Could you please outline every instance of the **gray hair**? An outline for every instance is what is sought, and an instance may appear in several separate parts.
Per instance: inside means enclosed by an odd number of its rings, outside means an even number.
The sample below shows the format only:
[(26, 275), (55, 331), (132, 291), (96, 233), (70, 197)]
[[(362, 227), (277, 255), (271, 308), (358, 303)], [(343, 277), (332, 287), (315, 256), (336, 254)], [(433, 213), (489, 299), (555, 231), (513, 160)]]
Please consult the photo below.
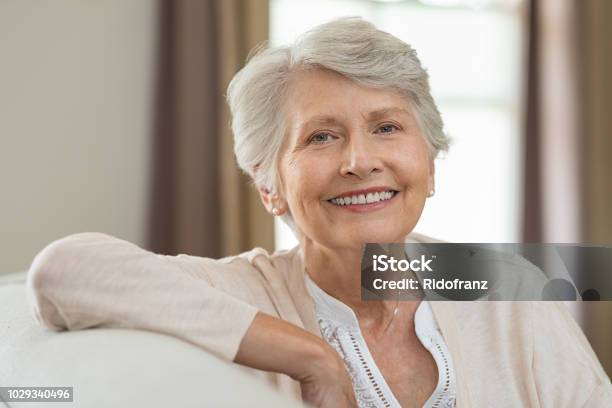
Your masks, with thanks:
[[(278, 154), (283, 142), (286, 127), (283, 108), (291, 73), (299, 69), (320, 68), (333, 71), (366, 86), (396, 90), (405, 96), (412, 108), (418, 125), (428, 144), (431, 158), (435, 158), (440, 151), (448, 151), (449, 139), (443, 130), (443, 122), (431, 95), (427, 73), (421, 64), (414, 49), (406, 43), (386, 32), (379, 30), (372, 24), (357, 17), (348, 17), (335, 20), (318, 26), (300, 36), (292, 45), (275, 47), (261, 47), (254, 51), (247, 64), (234, 76), (227, 89), (227, 99), (232, 115), (232, 129), (234, 137), (234, 150), (239, 167), (250, 176), (255, 184), (274, 193), (278, 191)], [(296, 232), (289, 210), (282, 219)]]

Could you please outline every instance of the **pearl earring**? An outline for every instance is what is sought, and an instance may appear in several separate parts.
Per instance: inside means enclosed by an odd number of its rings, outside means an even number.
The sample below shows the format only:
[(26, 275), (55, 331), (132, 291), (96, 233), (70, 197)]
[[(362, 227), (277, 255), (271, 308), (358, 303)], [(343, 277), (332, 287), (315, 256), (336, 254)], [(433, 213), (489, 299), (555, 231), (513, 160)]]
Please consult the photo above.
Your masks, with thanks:
[(276, 207), (273, 207), (271, 211), (274, 216), (278, 216), (280, 214), (280, 210)]
[(428, 198), (433, 196), (435, 193), (435, 188), (432, 188), (432, 189), (427, 196)]

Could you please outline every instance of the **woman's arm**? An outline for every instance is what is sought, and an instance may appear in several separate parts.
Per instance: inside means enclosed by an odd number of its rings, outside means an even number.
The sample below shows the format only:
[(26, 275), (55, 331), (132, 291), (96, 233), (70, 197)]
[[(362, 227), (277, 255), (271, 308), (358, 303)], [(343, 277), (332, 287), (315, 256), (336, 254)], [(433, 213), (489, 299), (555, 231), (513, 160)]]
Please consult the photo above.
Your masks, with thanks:
[(74, 330), (98, 327), (133, 328), (163, 333), (185, 340), (222, 357), (253, 368), (287, 374), (301, 383), (304, 400), (320, 407), (353, 406), (354, 400), (351, 381), (338, 354), (320, 338), (292, 324), (261, 312), (254, 306), (213, 287), (201, 264), (206, 260), (182, 255), (173, 257), (154, 254), (126, 241), (101, 233), (83, 233), (69, 236), (50, 244), (36, 256), (28, 274), (27, 284), (29, 301), (39, 322), (53, 330)]
[(300, 382), (303, 400), (317, 407), (331, 408), (340, 407), (357, 407), (351, 380), (341, 359), (337, 352), (322, 339), (296, 326), (277, 318), (259, 312), (248, 330), (240, 346), (235, 362), (262, 370), (283, 373)]
[(27, 284), (29, 302), (39, 322), (53, 330), (74, 330), (97, 327), (137, 328), (171, 335), (208, 350), (228, 360), (234, 359), (241, 341), (258, 311), (256, 307), (213, 287), (207, 281), (203, 272), (186, 265), (182, 267), (180, 257), (168, 257), (154, 254), (126, 241), (100, 233), (83, 233), (69, 236), (52, 243), (42, 250), (35, 258), (28, 273)]

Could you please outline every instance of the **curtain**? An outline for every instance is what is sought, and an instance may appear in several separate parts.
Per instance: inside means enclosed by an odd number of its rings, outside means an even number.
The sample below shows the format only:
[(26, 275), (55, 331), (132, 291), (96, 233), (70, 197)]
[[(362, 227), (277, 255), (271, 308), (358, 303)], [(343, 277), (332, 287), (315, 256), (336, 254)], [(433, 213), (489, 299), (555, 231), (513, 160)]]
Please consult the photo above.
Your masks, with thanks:
[[(612, 184), (610, 180), (612, 173), (612, 121), (606, 109), (611, 103), (612, 83), (608, 75), (612, 70), (611, 58), (612, 30), (604, 23), (612, 18), (612, 2), (606, 0), (531, 0), (528, 21), (529, 48), (527, 62), (527, 78), (524, 153), (524, 198), (523, 241), (528, 242), (551, 242), (598, 243), (612, 246)], [(571, 304), (587, 336), (608, 374), (612, 374), (612, 305), (608, 302), (585, 302), (579, 306)]]
[[(230, 117), (227, 103), (221, 102), (220, 121), (222, 125), (221, 167), (222, 195), (222, 209), (223, 231), (222, 252), (226, 255), (237, 253), (259, 246), (270, 251), (274, 249), (274, 220), (267, 212), (261, 203), (259, 193), (248, 185), (248, 178), (238, 169), (233, 152), (233, 143), (229, 125)], [(220, 27), (222, 52), (219, 59), (221, 78), (224, 93), (232, 77), (244, 64), (251, 50), (268, 39), (269, 28), (269, 0), (217, 0), (219, 5), (218, 16)]]
[(577, 30), (574, 14), (576, 7), (575, 0), (532, 0), (529, 22), (530, 47), (528, 61), (527, 112), (526, 116), (527, 134), (525, 141), (525, 195), (524, 240), (531, 242), (581, 242), (580, 219), (583, 204), (580, 198), (581, 168), (581, 157), (579, 133), (578, 66), (578, 46), (576, 38)]
[[(580, 39), (581, 83), (582, 94), (580, 95), (582, 120), (580, 138), (583, 144), (583, 190), (584, 204), (582, 233), (586, 242), (601, 244), (612, 246), (612, 116), (609, 111), (612, 104), (612, 24), (612, 3), (608, 0), (590, 0), (580, 2), (581, 6), (578, 11)], [(584, 305), (585, 329), (609, 376), (612, 376), (612, 302), (590, 302)]]
[(268, 0), (159, 0), (159, 39), (152, 163), (151, 205), (149, 213), (149, 249), (158, 253), (171, 254), (183, 253), (216, 258), (235, 254), (260, 246), (269, 250), (274, 248), (273, 219), (264, 210), (256, 190), (249, 186), (248, 178), (239, 171), (233, 153), (233, 141), (229, 126), (229, 115), (224, 96), (229, 81), (243, 65), (250, 49), (268, 38)]

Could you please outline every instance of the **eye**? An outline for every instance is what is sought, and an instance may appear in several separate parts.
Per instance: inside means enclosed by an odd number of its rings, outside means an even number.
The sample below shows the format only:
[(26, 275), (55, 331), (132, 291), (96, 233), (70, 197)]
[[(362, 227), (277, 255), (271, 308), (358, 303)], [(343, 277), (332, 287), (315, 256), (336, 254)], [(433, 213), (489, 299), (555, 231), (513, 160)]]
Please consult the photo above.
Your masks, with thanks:
[(399, 129), (396, 125), (392, 124), (383, 124), (376, 129), (375, 133), (381, 133), (386, 134), (391, 133)]
[(329, 141), (333, 136), (330, 134), (326, 132), (320, 132), (312, 135), (308, 140), (309, 143), (320, 144), (322, 144)]

